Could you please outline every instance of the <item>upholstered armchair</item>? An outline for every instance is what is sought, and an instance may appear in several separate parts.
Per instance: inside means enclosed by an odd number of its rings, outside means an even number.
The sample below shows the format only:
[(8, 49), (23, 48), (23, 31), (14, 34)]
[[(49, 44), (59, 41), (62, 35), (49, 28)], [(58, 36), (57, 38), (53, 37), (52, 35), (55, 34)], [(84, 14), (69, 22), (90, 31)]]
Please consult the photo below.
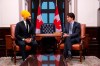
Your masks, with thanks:
[[(85, 56), (83, 52), (84, 52), (84, 49), (85, 51), (88, 47), (88, 45), (86, 41), (88, 41), (86, 33), (85, 34), (86, 28), (86, 24), (81, 24), (81, 42), (76, 44), (73, 44), (72, 46), (72, 50), (76, 50), (79, 51), (79, 58), (81, 63), (82, 61), (82, 56), (85, 60)], [(62, 42), (62, 39), (59, 44), (58, 45), (58, 46), (60, 50), (63, 49), (64, 49), (64, 42)], [(63, 37), (63, 39), (64, 39), (64, 38)]]
[[(11, 24), (10, 27), (11, 33), (12, 45), (14, 53), (14, 62), (16, 65), (16, 59), (17, 61), (16, 57), (16, 53), (21, 50), (20, 49), (20, 48), (15, 42), (16, 38), (15, 37), (15, 30), (16, 24)], [(31, 50), (31, 46), (26, 45), (26, 49), (27, 51)]]

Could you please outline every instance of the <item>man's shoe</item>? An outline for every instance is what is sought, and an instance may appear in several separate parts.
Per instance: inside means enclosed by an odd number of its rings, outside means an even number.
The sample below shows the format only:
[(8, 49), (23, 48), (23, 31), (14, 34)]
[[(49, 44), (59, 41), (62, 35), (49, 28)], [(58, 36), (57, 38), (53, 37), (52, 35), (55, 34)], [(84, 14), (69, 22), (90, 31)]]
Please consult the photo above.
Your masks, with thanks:
[(66, 57), (66, 63), (67, 61), (68, 65), (71, 64), (69, 65), (73, 65), (71, 59), (73, 58), (70, 56), (69, 55), (67, 59)]
[(71, 54), (70, 56), (69, 54), (68, 59), (70, 59), (71, 61), (72, 57)]

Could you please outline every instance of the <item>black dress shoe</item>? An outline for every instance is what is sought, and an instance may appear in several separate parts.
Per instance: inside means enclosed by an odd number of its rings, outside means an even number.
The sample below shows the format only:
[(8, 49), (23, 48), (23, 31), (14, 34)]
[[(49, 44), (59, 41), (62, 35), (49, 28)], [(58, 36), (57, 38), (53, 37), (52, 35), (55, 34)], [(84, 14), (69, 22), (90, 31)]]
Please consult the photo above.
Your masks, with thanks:
[(71, 55), (68, 55), (66, 59), (66, 61), (71, 61), (72, 57)]
[(66, 58), (66, 62), (71, 65), (73, 65), (71, 60), (72, 58), (72, 56), (70, 55)]

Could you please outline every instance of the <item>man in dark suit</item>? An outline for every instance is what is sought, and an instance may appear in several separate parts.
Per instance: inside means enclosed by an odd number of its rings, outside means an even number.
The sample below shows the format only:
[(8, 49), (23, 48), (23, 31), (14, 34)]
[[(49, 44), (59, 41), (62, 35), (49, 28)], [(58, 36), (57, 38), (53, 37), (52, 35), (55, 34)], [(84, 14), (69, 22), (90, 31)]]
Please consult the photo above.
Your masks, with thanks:
[(18, 44), (20, 47), (21, 52), (22, 56), (22, 59), (25, 60), (26, 58), (27, 57), (25, 48), (26, 44), (31, 46), (31, 50), (32, 54), (36, 53), (36, 49), (37, 45), (35, 41), (35, 33), (33, 24), (31, 22), (31, 17), (30, 13), (26, 10), (24, 10), (21, 12), (21, 16), (22, 16), (24, 20), (17, 23), (16, 26), (15, 30), (16, 44)]
[(74, 13), (68, 13), (67, 16), (67, 21), (65, 25), (63, 36), (64, 38), (65, 36), (65, 41), (64, 54), (65, 60), (68, 56), (68, 58), (71, 57), (72, 53), (71, 52), (71, 48), (74, 43), (79, 43), (81, 39), (80, 38), (81, 30), (80, 23), (79, 23), (75, 21), (73, 20), (75, 20), (75, 16)]

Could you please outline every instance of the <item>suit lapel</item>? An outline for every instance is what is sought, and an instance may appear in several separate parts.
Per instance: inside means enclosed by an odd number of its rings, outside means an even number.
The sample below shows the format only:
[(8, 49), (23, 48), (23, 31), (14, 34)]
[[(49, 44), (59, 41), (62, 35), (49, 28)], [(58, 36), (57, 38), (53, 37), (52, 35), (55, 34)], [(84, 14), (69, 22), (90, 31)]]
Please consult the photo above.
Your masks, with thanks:
[(74, 22), (73, 26), (72, 33), (74, 33), (76, 22)]
[(65, 26), (64, 32), (68, 33), (69, 31), (69, 23), (66, 23)]
[(22, 21), (22, 25), (23, 29), (27, 30), (25, 29), (27, 29), (25, 25), (24, 21)]

